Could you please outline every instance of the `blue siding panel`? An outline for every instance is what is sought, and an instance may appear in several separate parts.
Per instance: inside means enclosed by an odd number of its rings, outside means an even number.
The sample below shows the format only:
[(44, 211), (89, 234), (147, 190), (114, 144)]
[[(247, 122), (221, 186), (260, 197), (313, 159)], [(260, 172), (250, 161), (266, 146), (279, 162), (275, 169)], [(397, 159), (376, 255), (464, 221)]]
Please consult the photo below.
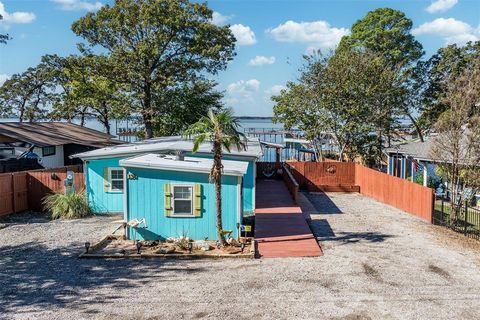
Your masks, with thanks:
[(119, 162), (121, 158), (111, 158), (107, 159), (90, 160), (85, 165), (86, 188), (89, 204), (94, 213), (118, 213), (123, 212), (123, 193), (110, 193), (104, 191), (104, 168), (111, 167), (119, 167)]
[[(126, 157), (117, 157), (119, 158), (100, 159), (90, 160), (85, 164), (86, 184), (86, 188), (90, 205), (92, 209), (95, 213), (119, 213), (123, 212), (123, 194), (119, 193), (108, 193), (104, 192), (103, 171), (105, 167), (119, 167), (119, 161)], [(224, 155), (223, 158), (227, 160), (246, 161), (248, 162), (247, 172), (243, 179), (243, 212), (253, 212), (255, 208), (255, 178), (254, 174), (255, 162), (254, 158), (247, 161), (245, 158)], [(189, 156), (208, 158), (213, 156), (209, 154), (202, 154), (198, 153), (194, 154), (188, 153)]]
[[(203, 239), (207, 237), (211, 240), (216, 240), (215, 196), (214, 187), (208, 180), (208, 174), (132, 168), (128, 168), (128, 172), (137, 176), (136, 180), (128, 180), (128, 220), (145, 218), (148, 226), (147, 230), (140, 228), (129, 233), (130, 239), (144, 239), (148, 240), (163, 239), (185, 235), (193, 239)], [(172, 184), (177, 183), (202, 183), (202, 217), (166, 217), (164, 210), (164, 187), (166, 183)], [(222, 214), (223, 230), (233, 230), (232, 236), (237, 237), (237, 220), (238, 208), (237, 198), (238, 178), (233, 176), (222, 176)]]
[[(243, 180), (243, 210), (246, 214), (248, 212), (250, 213), (254, 212), (255, 206), (255, 194), (254, 190), (255, 186), (255, 177), (254, 173), (255, 165), (255, 160), (252, 158), (239, 157), (233, 156), (227, 154), (223, 154), (222, 158), (226, 160), (243, 161), (248, 162), (248, 168)], [(211, 158), (214, 157), (210, 154), (194, 153), (196, 154), (188, 153), (188, 156), (200, 157), (205, 158)]]

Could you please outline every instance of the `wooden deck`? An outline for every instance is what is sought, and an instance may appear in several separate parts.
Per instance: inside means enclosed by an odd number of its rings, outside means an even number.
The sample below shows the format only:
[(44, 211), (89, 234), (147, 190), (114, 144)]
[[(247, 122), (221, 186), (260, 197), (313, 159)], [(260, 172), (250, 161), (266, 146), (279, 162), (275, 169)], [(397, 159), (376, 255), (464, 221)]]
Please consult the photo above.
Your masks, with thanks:
[(256, 187), (255, 234), (255, 238), (257, 242), (257, 257), (307, 257), (322, 256), (323, 254), (302, 213), (301, 208), (294, 203), (283, 181), (273, 180), (258, 180)]

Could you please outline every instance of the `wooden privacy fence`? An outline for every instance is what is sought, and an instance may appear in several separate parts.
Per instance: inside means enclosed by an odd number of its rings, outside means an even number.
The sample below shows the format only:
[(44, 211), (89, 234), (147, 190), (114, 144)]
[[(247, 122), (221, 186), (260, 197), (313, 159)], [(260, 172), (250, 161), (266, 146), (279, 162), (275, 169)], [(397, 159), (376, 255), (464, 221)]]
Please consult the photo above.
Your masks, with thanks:
[[(335, 191), (360, 192), (361, 194), (390, 205), (417, 216), (431, 223), (432, 221), (434, 198), (433, 190), (424, 186), (377, 171), (352, 162), (288, 162), (284, 164), (298, 183), (300, 189), (305, 189), (309, 191)], [(286, 185), (290, 188), (289, 184)]]
[(286, 166), (290, 169), (296, 180), (299, 184), (301, 189), (306, 189), (311, 192), (326, 191), (336, 191), (359, 192), (359, 189), (355, 182), (355, 163), (339, 162), (336, 161), (332, 162), (328, 162), (287, 162)]
[(381, 202), (388, 204), (417, 216), (429, 222), (432, 222), (433, 216), (434, 194), (433, 189), (431, 189), (415, 183), (368, 168), (355, 163), (355, 182), (359, 185), (361, 194), (375, 199)]
[(60, 168), (9, 173), (0, 174), (0, 216), (2, 216), (27, 210), (38, 211), (42, 211), (42, 200), (47, 194), (63, 190), (63, 182), (66, 177), (66, 171), (74, 171), (74, 175), (75, 185), (77, 190), (83, 190), (84, 186), (84, 176), (82, 172), (83, 168), (82, 165), (75, 165)]

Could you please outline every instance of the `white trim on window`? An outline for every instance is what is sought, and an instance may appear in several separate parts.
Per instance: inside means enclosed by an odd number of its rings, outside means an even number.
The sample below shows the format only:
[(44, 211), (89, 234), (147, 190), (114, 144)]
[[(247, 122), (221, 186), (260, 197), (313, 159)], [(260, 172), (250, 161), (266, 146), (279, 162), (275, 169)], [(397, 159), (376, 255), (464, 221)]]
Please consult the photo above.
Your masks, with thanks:
[[(124, 168), (120, 167), (109, 167), (108, 170), (108, 192), (111, 193), (123, 193), (125, 189), (124, 170)], [(122, 181), (122, 188), (121, 190), (117, 189), (112, 189), (113, 183), (112, 185), (112, 181)], [(123, 173), (122, 174), (121, 178), (118, 178), (112, 179), (112, 171), (120, 171)]]
[[(194, 208), (194, 196), (195, 198), (194, 190), (194, 184), (171, 184), (171, 200), (172, 212), (170, 216), (173, 217), (195, 217)], [(190, 189), (190, 213), (180, 213), (176, 214), (175, 211), (175, 192), (174, 192), (176, 187), (189, 187)], [(179, 201), (181, 201), (180, 198)]]

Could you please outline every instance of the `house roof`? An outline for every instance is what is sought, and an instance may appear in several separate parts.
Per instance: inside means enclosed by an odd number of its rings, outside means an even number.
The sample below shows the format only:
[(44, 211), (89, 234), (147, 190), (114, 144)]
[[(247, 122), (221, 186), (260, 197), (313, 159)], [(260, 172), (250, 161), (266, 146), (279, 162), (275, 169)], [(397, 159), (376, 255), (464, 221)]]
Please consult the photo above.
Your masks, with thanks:
[(18, 122), (6, 122), (0, 124), (0, 136), (4, 142), (25, 142), (38, 147), (42, 147), (55, 145), (76, 144), (98, 148), (121, 143), (119, 140), (113, 139), (113, 136), (96, 130), (80, 126), (76, 124), (64, 122), (36, 122), (32, 123)]
[(429, 154), (431, 149), (433, 140), (429, 139), (423, 142), (419, 141), (416, 141), (398, 145), (387, 149), (386, 150), (387, 153), (395, 154), (396, 153), (402, 154), (423, 160), (432, 160)]
[[(124, 167), (132, 167), (139, 168), (156, 169), (174, 171), (191, 172), (210, 173), (213, 163), (213, 159), (192, 157), (185, 157), (184, 160), (175, 160), (175, 156), (170, 156), (155, 154), (146, 154), (144, 155), (138, 156), (126, 159), (120, 160), (120, 165)], [(227, 160), (222, 160), (223, 170), (224, 175), (242, 176), (247, 173), (248, 162)]]
[[(149, 153), (162, 153), (180, 150), (181, 151), (192, 151), (193, 147), (193, 141), (184, 139), (180, 136), (170, 136), (168, 137), (161, 137), (149, 139), (133, 143), (118, 145), (90, 151), (74, 155), (71, 157), (77, 157), (85, 160), (90, 159), (111, 158), (111, 157), (135, 155)], [(237, 150), (236, 148), (232, 148), (229, 152), (225, 149), (224, 152), (233, 155), (254, 158), (260, 157), (263, 153), (260, 143), (258, 138), (248, 138), (246, 149)], [(211, 153), (212, 147), (212, 143), (207, 141), (201, 144), (199, 147), (198, 153)]]

